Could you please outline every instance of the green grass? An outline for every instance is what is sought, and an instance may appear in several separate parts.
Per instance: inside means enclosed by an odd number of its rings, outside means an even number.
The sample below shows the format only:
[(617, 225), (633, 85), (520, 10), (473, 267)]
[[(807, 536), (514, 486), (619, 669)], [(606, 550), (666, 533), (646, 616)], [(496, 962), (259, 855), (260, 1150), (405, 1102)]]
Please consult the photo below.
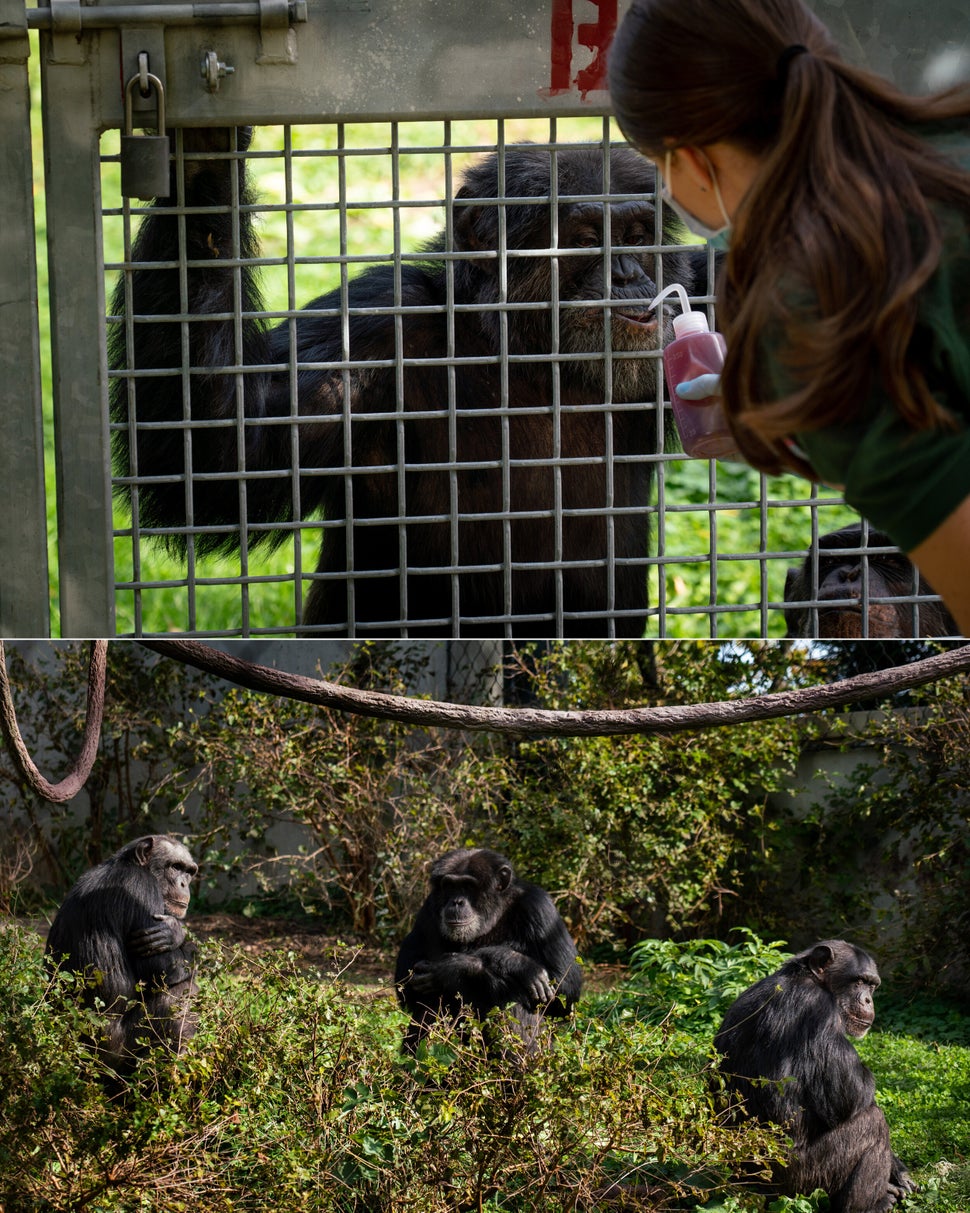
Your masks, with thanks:
[[(803, 550), (810, 540), (812, 510), (818, 508), (820, 530), (834, 529), (855, 516), (832, 494), (813, 500), (809, 484), (793, 476), (768, 480), (768, 510), (759, 506), (759, 475), (741, 466), (674, 459), (665, 466), (663, 527), (652, 526), (651, 552), (664, 558), (662, 586), (655, 566), (649, 573), (650, 602), (665, 609), (664, 634), (677, 637), (731, 636), (784, 635), (784, 619), (778, 610), (764, 618), (758, 604), (782, 599), (787, 559), (766, 559), (766, 553)], [(514, 120), (499, 126), (490, 121), (351, 124), (343, 130), (344, 146), (361, 153), (346, 158), (346, 237), (349, 256), (388, 256), (395, 247), (394, 214), (398, 215), (400, 247), (414, 251), (442, 227), (446, 170), (456, 185), (463, 167), (504, 138), (508, 142), (550, 139), (548, 120)], [(204, 584), (240, 575), (238, 558), (207, 558), (197, 563), (195, 591), (186, 586), (184, 563), (151, 546), (134, 553), (129, 536), (115, 539), (116, 582), (152, 582), (141, 594), (142, 616), (136, 615), (135, 592), (121, 589), (116, 594), (117, 632), (237, 631), (245, 618), (250, 629), (286, 630), (294, 618), (296, 552), (291, 538), (272, 553), (260, 551), (248, 560), (245, 585)], [(292, 162), (291, 198), (302, 207), (293, 222), (292, 243), (296, 261), (296, 287), (291, 299), (286, 266), (267, 266), (262, 276), (269, 309), (299, 307), (339, 283), (340, 219), (324, 205), (341, 197), (337, 157), (318, 154), (334, 150), (341, 132), (332, 123), (257, 129), (250, 166), (258, 195), (268, 206), (257, 221), (266, 258), (286, 258), (290, 236), (283, 204), (289, 190), (282, 150), (290, 150)], [(56, 540), (50, 350), (38, 60), (35, 40), (31, 59), (39, 290), (47, 453), (48, 516), (55, 636), (58, 632)], [(601, 139), (602, 119), (560, 119), (554, 133), (563, 142)], [(122, 217), (108, 213), (104, 221), (105, 261), (121, 260), (123, 247)], [(121, 207), (119, 165), (111, 160), (103, 166), (102, 193), (107, 212)], [(316, 565), (320, 533), (308, 529), (301, 565), (310, 570)], [(102, 138), (102, 155), (116, 155), (119, 132), (109, 132)], [(739, 608), (711, 623), (713, 604)], [(124, 532), (129, 520), (120, 508), (115, 511), (114, 528)], [(400, 176), (395, 182), (392, 148), (399, 152)], [(404, 205), (395, 211), (388, 205), (395, 193)], [(654, 620), (647, 634), (657, 635), (662, 624)], [(720, 555), (711, 568), (710, 552)]]

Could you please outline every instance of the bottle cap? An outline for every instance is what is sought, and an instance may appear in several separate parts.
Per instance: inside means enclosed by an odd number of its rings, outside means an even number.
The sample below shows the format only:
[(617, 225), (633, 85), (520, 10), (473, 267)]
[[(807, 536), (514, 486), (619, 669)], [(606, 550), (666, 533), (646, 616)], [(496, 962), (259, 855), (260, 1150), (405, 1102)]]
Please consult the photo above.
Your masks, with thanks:
[(693, 333), (710, 331), (706, 313), (691, 310), (686, 290), (681, 283), (673, 283), (658, 294), (652, 301), (648, 307), (652, 310), (666, 297), (672, 293), (677, 294), (683, 312), (673, 318), (673, 328), (676, 339)]
[(689, 334), (710, 331), (706, 314), (698, 311), (688, 311), (673, 317), (673, 327), (675, 338), (679, 338)]

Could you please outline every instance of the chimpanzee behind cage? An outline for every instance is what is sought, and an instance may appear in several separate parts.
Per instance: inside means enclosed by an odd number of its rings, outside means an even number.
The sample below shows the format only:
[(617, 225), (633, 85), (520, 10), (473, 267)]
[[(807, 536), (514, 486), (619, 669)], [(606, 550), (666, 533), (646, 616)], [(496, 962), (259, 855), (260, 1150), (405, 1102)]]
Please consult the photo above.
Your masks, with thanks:
[(416, 254), (373, 266), (279, 322), (265, 314), (253, 263), (260, 257), (246, 164), (248, 129), (184, 130), (184, 161), (173, 161), (171, 196), (149, 209), (115, 293), (113, 312), (134, 322), (112, 328), (110, 344), (116, 473), (142, 533), (153, 534), (179, 555), (275, 545), (308, 519), (322, 518), (320, 564), (309, 581), (302, 624), (330, 635), (643, 635), (647, 610), (648, 512), (656, 452), (663, 447), (656, 368), (670, 316), (656, 317), (646, 306), (662, 284), (680, 280), (690, 292), (706, 290), (707, 251), (680, 245), (676, 218), (656, 212), (650, 164), (623, 147), (514, 145), (480, 157), (466, 170), (444, 231)]

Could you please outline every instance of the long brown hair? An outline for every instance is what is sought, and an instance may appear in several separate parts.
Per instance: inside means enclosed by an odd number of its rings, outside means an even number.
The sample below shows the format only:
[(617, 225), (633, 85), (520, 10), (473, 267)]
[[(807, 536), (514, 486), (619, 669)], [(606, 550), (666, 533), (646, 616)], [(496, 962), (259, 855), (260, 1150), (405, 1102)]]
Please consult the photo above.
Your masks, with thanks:
[[(970, 87), (960, 86), (929, 97), (910, 97), (884, 79), (843, 62), (827, 29), (800, 0), (635, 0), (615, 38), (610, 63), (610, 89), (616, 117), (627, 139), (643, 153), (662, 158), (666, 148), (728, 140), (762, 157), (760, 170), (733, 218), (731, 248), (718, 290), (719, 322), (729, 345), (721, 386), (740, 450), (752, 465), (773, 473), (785, 467), (811, 471), (791, 455), (783, 437), (858, 417), (872, 388), (880, 384), (912, 429), (953, 426), (952, 416), (933, 399), (919, 365), (908, 355), (921, 290), (939, 263), (942, 246), (938, 202), (970, 215), (970, 176), (936, 152), (925, 139), (926, 127), (970, 117)], [(774, 348), (796, 391), (769, 402), (759, 369), (760, 351)]]

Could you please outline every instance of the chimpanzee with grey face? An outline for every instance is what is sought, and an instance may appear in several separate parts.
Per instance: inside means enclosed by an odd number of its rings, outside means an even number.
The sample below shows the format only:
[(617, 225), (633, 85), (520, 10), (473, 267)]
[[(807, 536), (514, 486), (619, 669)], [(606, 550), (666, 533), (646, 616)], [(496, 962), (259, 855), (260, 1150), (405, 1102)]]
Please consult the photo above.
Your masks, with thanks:
[[(855, 523), (819, 537), (817, 556), (817, 591), (813, 588), (812, 551), (798, 566), (787, 571), (784, 596), (786, 603), (817, 602), (818, 628), (814, 632), (810, 605), (785, 606), (788, 637), (795, 638), (855, 639), (864, 636), (875, 639), (902, 639), (912, 637), (959, 636), (958, 626), (942, 601), (920, 601), (915, 617), (913, 603), (880, 601), (894, 597), (924, 598), (935, 593), (909, 559), (897, 549), (879, 550), (893, 547), (887, 534), (869, 525), (866, 542), (861, 524)], [(868, 577), (866, 628), (863, 631), (863, 586)], [(878, 549), (867, 555), (869, 548)]]
[(182, 924), (190, 899), (190, 882), (199, 869), (186, 847), (168, 835), (148, 835), (127, 844), (107, 860), (84, 873), (69, 892), (50, 928), (45, 951), (49, 964), (82, 974), (86, 981), (85, 1004), (104, 1008), (106, 1020), (98, 1051), (118, 1072), (130, 1072), (147, 1043), (162, 1042), (178, 1053), (197, 1025), (189, 1003), (197, 988), (193, 977), (194, 951)]
[(714, 1045), (723, 1058), (719, 1066), (737, 1113), (782, 1126), (793, 1140), (787, 1164), (777, 1170), (770, 1191), (791, 1195), (823, 1188), (828, 1193), (830, 1213), (886, 1213), (914, 1187), (905, 1167), (891, 1149), (887, 1121), (875, 1101), (875, 1079), (846, 1037), (864, 1038), (875, 1018), (873, 996), (881, 981), (874, 961), (867, 952), (842, 940), (824, 940), (786, 962), (777, 972), (747, 989), (728, 1010)]
[(429, 894), (399, 952), (395, 973), (398, 998), (412, 1018), (404, 1039), (404, 1050), (412, 1053), (438, 1016), (458, 1019), (470, 1011), (480, 1017), (495, 1007), (510, 1006), (524, 1040), (531, 1044), (544, 1017), (565, 1017), (579, 997), (582, 981), (575, 945), (551, 898), (544, 890), (515, 876), (509, 860), (491, 849), (477, 848), (452, 851), (436, 861), (431, 870)]
[(186, 129), (184, 174), (173, 160), (171, 195), (147, 210), (132, 251), (135, 268), (118, 283), (112, 309), (139, 322), (109, 328), (109, 361), (120, 374), (110, 384), (116, 467), (129, 503), (137, 499), (140, 524), (182, 556), (189, 525), (197, 553), (278, 543), (297, 520), (321, 513), (326, 522), (317, 576), (310, 578), (303, 623), (346, 633), (352, 616), (357, 634), (398, 634), (406, 617), (408, 635), (494, 635), (498, 616), (520, 637), (549, 637), (559, 597), (565, 636), (643, 635), (647, 611), (648, 509), (661, 429), (655, 409), (660, 346), (672, 335), (672, 307), (648, 309), (662, 282), (706, 291), (707, 251), (682, 244), (678, 217), (655, 200), (655, 169), (632, 149), (577, 145), (556, 150), (517, 143), (468, 167), (455, 199), (451, 248), (442, 232), (417, 259), (377, 264), (274, 327), (257, 316), (263, 309), (253, 262), (260, 254), (253, 216), (249, 188), (245, 160), (234, 164), (225, 151), (249, 147), (249, 130)]

